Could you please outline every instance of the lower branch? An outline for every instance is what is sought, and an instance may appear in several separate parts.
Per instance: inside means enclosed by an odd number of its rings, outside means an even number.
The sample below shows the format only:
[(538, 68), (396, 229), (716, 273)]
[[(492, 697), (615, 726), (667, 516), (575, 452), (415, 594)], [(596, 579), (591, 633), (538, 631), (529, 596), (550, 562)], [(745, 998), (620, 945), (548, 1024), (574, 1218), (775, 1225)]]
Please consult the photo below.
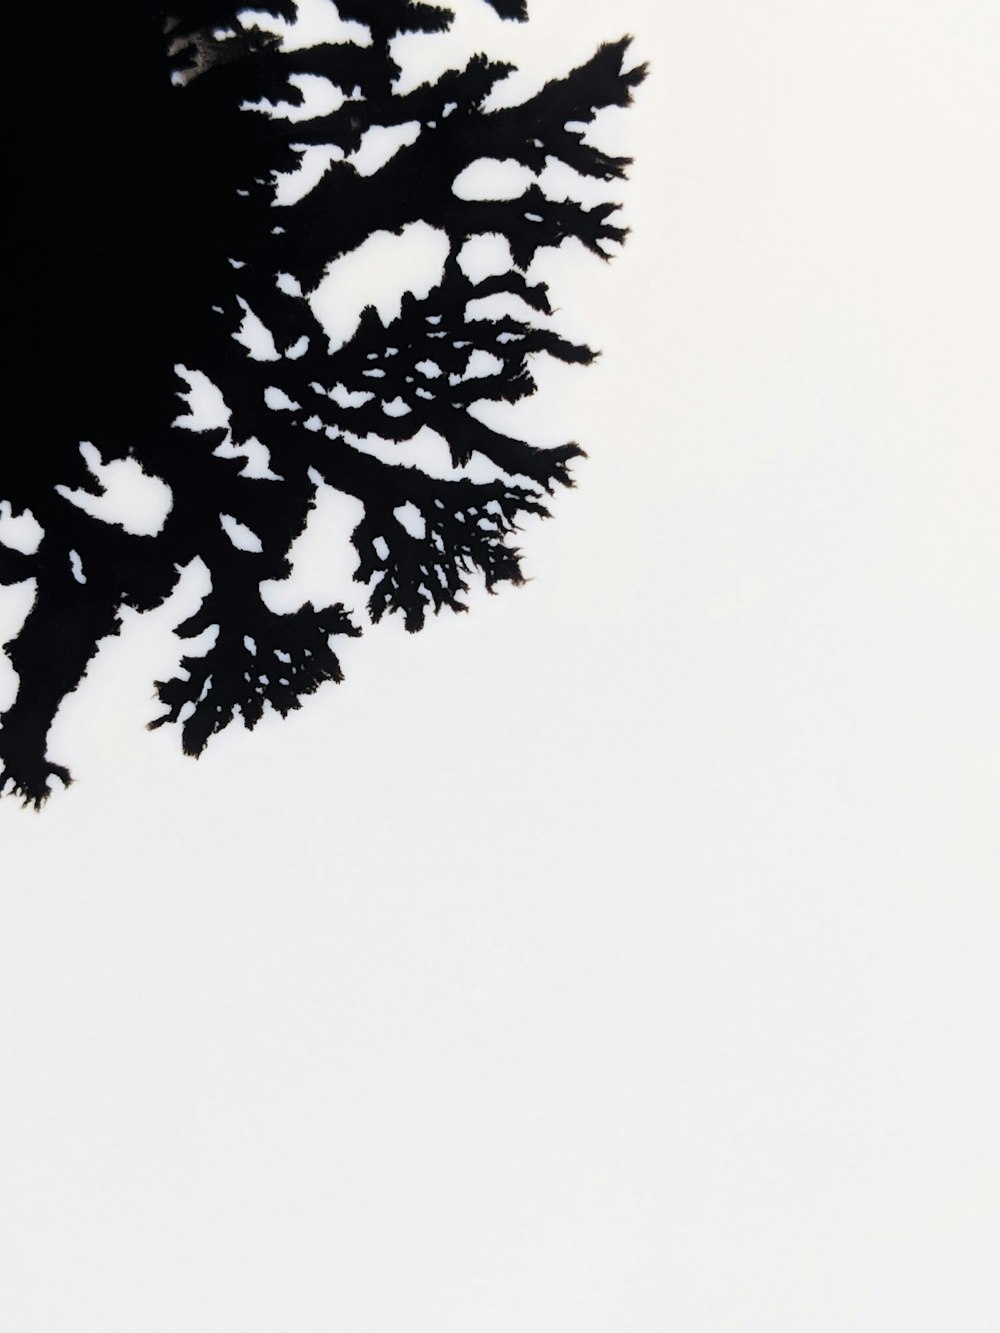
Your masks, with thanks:
[(72, 781), (68, 769), (50, 761), (46, 753), (49, 731), (63, 699), (77, 688), (102, 639), (119, 631), (118, 603), (97, 587), (82, 585), (74, 580), (67, 565), (66, 571), (49, 569), (39, 574), (37, 598), (17, 638), (5, 647), (21, 682), (16, 699), (0, 720), (0, 795), (10, 789), (26, 804), (40, 808), (51, 794), (50, 779), (57, 778), (66, 786)]

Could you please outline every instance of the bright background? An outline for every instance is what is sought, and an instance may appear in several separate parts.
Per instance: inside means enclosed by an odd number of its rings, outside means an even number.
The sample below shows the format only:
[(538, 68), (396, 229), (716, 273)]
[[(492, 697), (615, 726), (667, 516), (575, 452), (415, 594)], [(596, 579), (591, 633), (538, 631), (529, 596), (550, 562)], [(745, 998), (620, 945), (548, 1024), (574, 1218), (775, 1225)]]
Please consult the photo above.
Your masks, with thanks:
[(1000, 7), (977, 0), (572, 0), (534, 0), (535, 25), (503, 28), (479, 0), (454, 0), (463, 20), (444, 55), (485, 46), (546, 72), (580, 62), (600, 37), (631, 31), (654, 72), (628, 114), (606, 118), (607, 141), (637, 156), (623, 199), (634, 235), (613, 265), (566, 254), (552, 276), (563, 329), (604, 349), (592, 371), (548, 367), (528, 419), (538, 439), (578, 438), (590, 455), (552, 521), (524, 532), (531, 581), (411, 637), (391, 626), (346, 649), (347, 680), (286, 722), (226, 735), (195, 765), (166, 730), (147, 735), (152, 680), (170, 669), (180, 602), (127, 628), (61, 715), (52, 751), (79, 779), (37, 816), (0, 802), (0, 1318), (14, 1333), (842, 1333), (991, 1333), (1000, 1326), (1000, 605), (997, 360), (1000, 301)]

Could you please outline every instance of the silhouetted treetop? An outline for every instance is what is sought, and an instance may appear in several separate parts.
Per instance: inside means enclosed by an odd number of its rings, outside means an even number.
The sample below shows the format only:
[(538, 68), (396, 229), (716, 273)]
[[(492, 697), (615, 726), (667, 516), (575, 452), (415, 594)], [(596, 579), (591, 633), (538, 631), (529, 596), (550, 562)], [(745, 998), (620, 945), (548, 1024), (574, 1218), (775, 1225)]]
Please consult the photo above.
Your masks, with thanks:
[[(179, 724), (185, 752), (195, 755), (237, 716), (253, 728), (269, 707), (284, 716), (323, 684), (343, 678), (334, 642), (393, 612), (415, 632), (431, 612), (464, 610), (469, 589), (523, 581), (516, 537), (524, 517), (547, 514), (546, 497), (570, 479), (577, 442), (543, 449), (485, 424), (488, 404), (515, 403), (535, 392), (532, 364), (539, 354), (585, 365), (595, 354), (556, 330), (548, 289), (528, 272), (538, 252), (575, 240), (605, 260), (626, 237), (613, 205), (550, 196), (540, 177), (552, 162), (600, 182), (623, 178), (629, 160), (600, 151), (587, 132), (602, 108), (626, 106), (645, 71), (628, 67), (628, 39), (605, 44), (582, 66), (557, 76), (517, 106), (490, 109), (489, 96), (512, 69), (479, 53), (433, 82), (402, 92), (392, 42), (403, 33), (447, 34), (453, 15), (444, 7), (401, 0), (340, 0), (336, 12), (360, 37), (299, 46), (279, 35), (299, 17), (295, 0), (262, 0), (250, 9), (211, 0), (111, 0), (100, 7), (70, 6), (47, 26), (21, 4), (2, 19), (8, 50), (33, 63), (44, 97), (8, 99), (3, 165), (8, 186), (3, 275), (12, 349), (4, 361), (8, 443), (0, 479), (0, 582), (34, 582), (34, 605), (6, 649), (20, 684), (0, 728), (0, 787), (39, 807), (67, 770), (47, 758), (47, 735), (58, 707), (82, 679), (100, 641), (119, 632), (121, 610), (159, 607), (194, 561), (204, 563), (212, 585), (199, 610), (175, 631), (188, 648), (174, 679), (156, 684), (162, 711), (149, 725)], [(360, 604), (278, 610), (269, 592), (290, 578), (292, 549), (328, 486), (362, 507), (352, 538)], [(395, 309), (362, 308), (351, 328), (332, 329), (322, 294), (340, 262), (361, 265), (381, 242), (433, 252), (430, 278), (409, 283)], [(111, 512), (112, 478), (127, 474), (150, 495), (150, 518)], [(488, 240), (510, 257), (484, 274), (466, 260), (466, 246)], [(520, 171), (521, 189), (465, 189), (469, 175)], [(216, 405), (212, 421), (183, 411), (199, 383)], [(485, 0), (502, 20), (527, 21), (521, 0)], [(439, 468), (415, 463), (412, 451), (430, 439), (442, 448)], [(330, 94), (311, 102), (318, 79)]]

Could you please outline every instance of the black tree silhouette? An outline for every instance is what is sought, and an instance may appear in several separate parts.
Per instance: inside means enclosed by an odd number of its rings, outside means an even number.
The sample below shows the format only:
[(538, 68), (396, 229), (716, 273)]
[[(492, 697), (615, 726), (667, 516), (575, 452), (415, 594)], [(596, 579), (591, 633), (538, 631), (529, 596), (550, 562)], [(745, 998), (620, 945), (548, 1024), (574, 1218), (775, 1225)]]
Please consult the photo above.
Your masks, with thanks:
[[(185, 752), (195, 755), (238, 714), (252, 728), (269, 705), (284, 716), (324, 681), (342, 679), (332, 640), (361, 633), (343, 604), (276, 615), (262, 600), (261, 584), (290, 575), (289, 546), (304, 529), (321, 483), (359, 500), (365, 512), (352, 537), (372, 619), (397, 611), (417, 631), (429, 609), (461, 609), (472, 575), (489, 587), (521, 581), (519, 553), (510, 543), (521, 515), (546, 513), (545, 498), (567, 475), (577, 444), (542, 450), (486, 426), (470, 410), (476, 402), (515, 402), (534, 391), (530, 359), (538, 353), (585, 364), (594, 357), (532, 316), (551, 313), (546, 287), (524, 276), (536, 252), (574, 238), (605, 259), (626, 234), (610, 220), (617, 206), (548, 198), (536, 178), (554, 158), (587, 178), (623, 177), (629, 159), (604, 155), (584, 137), (598, 109), (627, 104), (644, 71), (623, 69), (629, 39), (602, 46), (591, 60), (515, 107), (487, 110), (483, 103), (511, 67), (480, 56), (411, 92), (397, 92), (391, 42), (401, 34), (443, 32), (454, 17), (445, 8), (403, 0), (338, 0), (339, 15), (368, 29), (367, 45), (335, 41), (292, 50), (238, 7), (208, 0), (66, 6), (48, 28), (28, 4), (14, 3), (2, 20), (8, 63), (19, 55), (32, 77), (6, 104), (4, 286), (10, 336), (4, 397), (9, 444), (0, 479), (5, 514), (35, 519), (38, 540), (0, 546), (0, 583), (35, 581), (35, 599), (20, 633), (6, 647), (20, 684), (0, 729), (1, 788), (38, 807), (68, 771), (46, 757), (48, 731), (62, 699), (78, 686), (100, 641), (118, 632), (120, 609), (150, 610), (165, 601), (185, 566), (199, 556), (211, 572), (211, 592), (177, 634), (188, 640), (215, 626), (215, 641), (204, 655), (184, 657), (179, 677), (156, 686), (164, 711), (150, 726), (180, 722)], [(394, 320), (366, 308), (352, 338), (334, 347), (309, 301), (331, 264), (380, 232), (398, 235), (419, 222), (443, 232), (449, 247), (440, 280), (422, 299), (407, 292)], [(171, 501), (155, 530), (137, 531), (94, 515), (100, 460), (131, 460), (168, 489)], [(197, 368), (219, 388), (229, 427), (195, 431), (176, 424), (180, 367)], [(513, 199), (462, 198), (452, 186), (479, 159), (514, 161), (531, 173), (533, 183)], [(443, 477), (384, 459), (369, 441), (404, 443), (428, 427), (447, 443), (454, 474)], [(484, 233), (506, 238), (514, 261), (507, 272), (473, 281), (457, 259), (464, 242)], [(330, 163), (315, 186), (293, 204), (276, 198), (277, 185), (314, 148), (325, 148)], [(409, 142), (367, 174), (356, 157), (369, 131), (406, 127)], [(341, 92), (336, 110), (294, 117), (277, 109), (303, 107), (303, 76), (320, 77)], [(265, 325), (274, 347), (264, 360), (235, 339), (248, 319)], [(253, 9), (292, 22), (295, 0), (263, 0)], [(504, 19), (525, 20), (523, 0), (485, 0)], [(469, 303), (499, 294), (514, 313), (484, 316)], [(270, 466), (251, 470), (240, 445), (264, 445)], [(474, 452), (493, 464), (490, 481), (464, 474)]]

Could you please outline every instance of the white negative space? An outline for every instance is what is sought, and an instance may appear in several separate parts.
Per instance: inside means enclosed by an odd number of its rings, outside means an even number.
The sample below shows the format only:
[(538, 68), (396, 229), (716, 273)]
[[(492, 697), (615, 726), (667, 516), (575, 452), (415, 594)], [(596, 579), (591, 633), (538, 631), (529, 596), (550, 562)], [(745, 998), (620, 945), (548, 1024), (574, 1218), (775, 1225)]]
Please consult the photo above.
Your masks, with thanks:
[(384, 325), (399, 315), (403, 293), (410, 292), (424, 298), (441, 280), (450, 248), (446, 233), (423, 222), (415, 222), (405, 226), (398, 235), (383, 231), (376, 232), (355, 249), (332, 263), (310, 299), (313, 310), (328, 336), (331, 350), (337, 350), (354, 335), (365, 306), (375, 306)]

